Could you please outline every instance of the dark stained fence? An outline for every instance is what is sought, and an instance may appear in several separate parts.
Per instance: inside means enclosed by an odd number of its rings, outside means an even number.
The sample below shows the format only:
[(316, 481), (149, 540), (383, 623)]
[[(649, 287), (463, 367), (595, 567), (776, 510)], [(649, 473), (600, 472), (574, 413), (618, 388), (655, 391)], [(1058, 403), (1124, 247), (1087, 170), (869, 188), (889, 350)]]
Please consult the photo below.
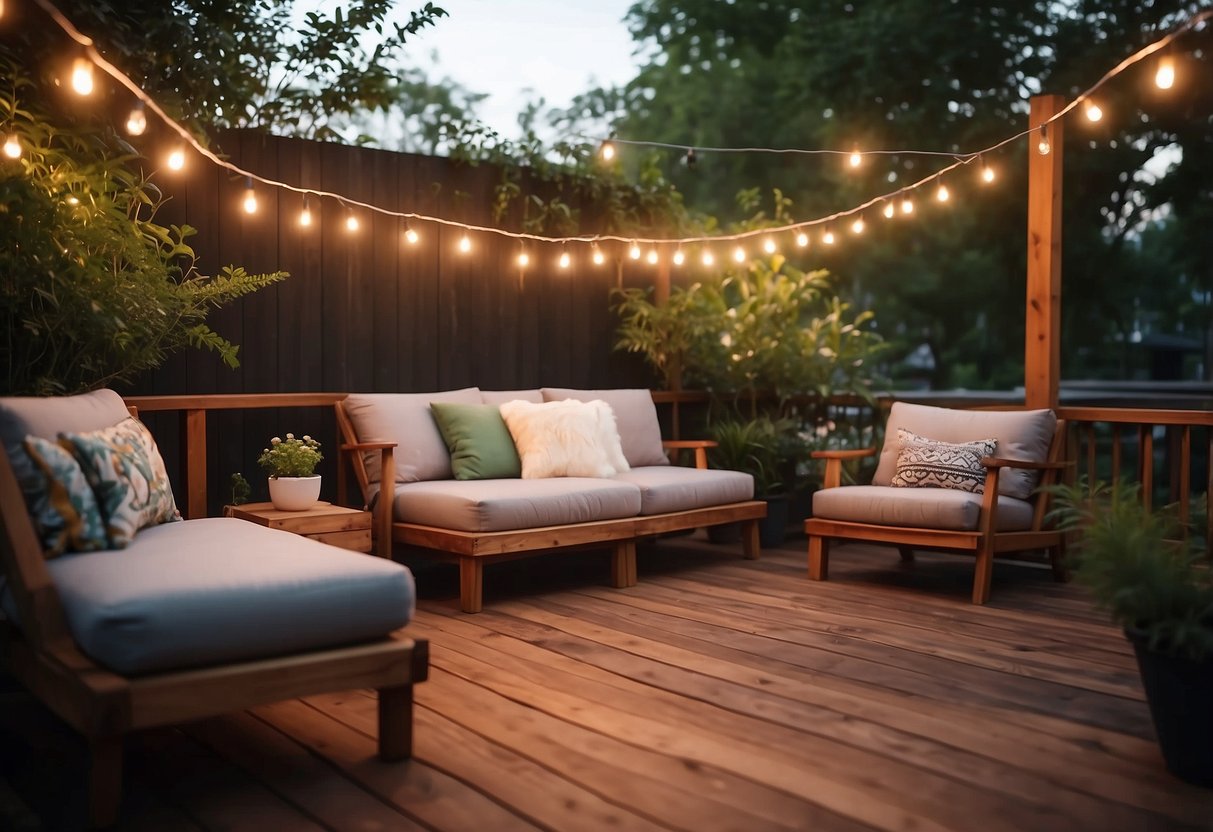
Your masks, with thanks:
[[(636, 358), (612, 351), (616, 322), (609, 295), (615, 285), (652, 285), (657, 270), (644, 262), (618, 264), (624, 249), (615, 246), (606, 265), (593, 266), (588, 245), (571, 245), (572, 268), (558, 269), (559, 246), (527, 244), (532, 263), (520, 271), (517, 240), (473, 231), (471, 253), (458, 252), (459, 229), (413, 222), (421, 238), (415, 246), (404, 242), (402, 221), (354, 208), (360, 230), (346, 230), (347, 208), (332, 199), (311, 199), (312, 227), (300, 227), (301, 195), (257, 186), (258, 210), (253, 216), (242, 211), (245, 181), (195, 157), (180, 175), (164, 173), (157, 180), (171, 199), (157, 219), (164, 224), (188, 224), (199, 230), (191, 240), (205, 274), (232, 263), (253, 272), (289, 271), (286, 281), (212, 313), (212, 328), (240, 346), (240, 368), (229, 370), (211, 353), (193, 350), (176, 356), (123, 392), (139, 395), (340, 391), (423, 392), (475, 385), (485, 389), (650, 386), (654, 378)], [(330, 191), (390, 209), (436, 215), (476, 225), (519, 229), (520, 210), (495, 221), (492, 208), (501, 171), (490, 165), (473, 166), (444, 159), (235, 131), (221, 135), (216, 146), (240, 167), (295, 185)], [(254, 485), (254, 498), (264, 495), (264, 483), (254, 461), (269, 437), (291, 431), (317, 435), (329, 455), (322, 473), (333, 474), (336, 438), (332, 415), (324, 409), (214, 413), (209, 420), (208, 438), (212, 512), (226, 500), (224, 489), (232, 471), (242, 471)], [(176, 417), (148, 415), (175, 475)], [(596, 231), (595, 207), (582, 205), (582, 230)]]

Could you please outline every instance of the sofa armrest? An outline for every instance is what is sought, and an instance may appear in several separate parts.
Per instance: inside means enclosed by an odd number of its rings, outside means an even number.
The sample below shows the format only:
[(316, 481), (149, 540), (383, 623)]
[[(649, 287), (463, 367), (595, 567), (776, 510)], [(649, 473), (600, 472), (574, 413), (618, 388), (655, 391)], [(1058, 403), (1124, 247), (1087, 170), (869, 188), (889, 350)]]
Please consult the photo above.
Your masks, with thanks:
[(708, 469), (707, 457), (706, 453), (707, 449), (717, 447), (718, 443), (713, 440), (663, 440), (662, 445), (667, 451), (685, 449), (695, 450), (696, 469)]
[(818, 450), (810, 453), (812, 459), (826, 459), (826, 465), (822, 488), (829, 488), (838, 487), (841, 483), (842, 461), (870, 456), (877, 452), (877, 448), (856, 449)]
[(383, 483), (395, 483), (395, 474), (394, 451), (397, 446), (396, 442), (360, 442), (356, 443), (345, 443), (340, 446), (340, 452), (380, 451), (381, 474), (379, 494), (373, 510), (373, 529), (375, 541), (375, 554), (390, 560), (392, 555), (392, 530), (394, 489), (385, 489)]

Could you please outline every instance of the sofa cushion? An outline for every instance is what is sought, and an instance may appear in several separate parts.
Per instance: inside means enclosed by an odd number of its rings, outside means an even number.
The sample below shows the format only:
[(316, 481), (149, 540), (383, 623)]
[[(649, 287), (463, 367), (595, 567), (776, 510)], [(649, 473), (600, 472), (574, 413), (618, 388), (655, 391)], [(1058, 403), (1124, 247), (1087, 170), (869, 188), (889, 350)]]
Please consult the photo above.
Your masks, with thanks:
[(449, 451), (454, 478), (460, 480), (516, 478), (521, 476), (521, 462), (512, 438), (496, 404), (465, 404), (433, 402), (430, 408)]
[[(1056, 426), (1056, 415), (1050, 410), (997, 411), (958, 410), (897, 402), (892, 406), (886, 426), (885, 441), (872, 483), (877, 486), (889, 486), (895, 473), (899, 449), (897, 429), (903, 429), (944, 442), (961, 443), (992, 438), (997, 440), (995, 456), (1045, 462)], [(1037, 479), (1037, 472), (1005, 468), (1000, 478), (999, 493), (1024, 500), (1029, 497)]]
[(59, 443), (30, 434), (22, 445), (36, 469), (36, 476), (21, 481), (22, 491), (45, 555), (50, 558), (70, 551), (77, 552), (94, 551), (109, 548), (105, 525), (95, 496), (78, 462), (71, 452)]
[[(459, 390), (428, 393), (350, 394), (343, 404), (360, 442), (395, 442), (395, 480), (399, 483), (452, 478), (453, 474), (449, 452), (430, 410), (430, 402), (482, 403), (479, 388), (472, 387)], [(362, 454), (369, 482), (377, 487), (380, 480), (380, 453), (375, 451)]]
[[(972, 531), (977, 530), (983, 496), (956, 490), (928, 488), (896, 488), (873, 486), (844, 486), (819, 490), (814, 493), (812, 511), (814, 518), (904, 527)], [(997, 531), (1013, 531), (1030, 529), (1033, 517), (1033, 508), (1029, 502), (1000, 494), (998, 500)]]
[(635, 485), (615, 479), (571, 478), (519, 480), (435, 481), (397, 485), (393, 509), (395, 521), (471, 532), (490, 532), (616, 519), (636, 516), (641, 510), (641, 492)]
[(481, 391), (482, 401), (487, 404), (499, 405), (511, 401), (519, 400), (542, 404), (544, 400), (541, 390), (537, 389), (523, 390)]
[(19, 481), (34, 474), (34, 467), (21, 447), (27, 434), (53, 440), (62, 432), (87, 432), (115, 425), (130, 415), (120, 396), (112, 390), (103, 389), (79, 395), (56, 397), (0, 397), (0, 438), (9, 456), (10, 462)]
[[(290, 533), (231, 518), (208, 518), (161, 525), (142, 530), (125, 550), (66, 555), (47, 563), (63, 603), (72, 635), (83, 651), (100, 663), (126, 675), (281, 655), (377, 638), (405, 624), (412, 616), (415, 595), (412, 577), (407, 568), (390, 561), (345, 550)], [(12, 613), (11, 599), (6, 599), (7, 612)]]
[(669, 461), (662, 445), (661, 432), (656, 409), (650, 391), (646, 389), (585, 390), (560, 388), (542, 388), (544, 399), (550, 401), (573, 399), (583, 401), (602, 400), (611, 406), (622, 443), (623, 453), (630, 467), (668, 465)]
[(539, 404), (523, 401), (513, 401), (500, 405), (500, 411), (520, 456), (523, 479), (558, 477), (610, 477), (629, 468), (622, 451), (620, 439), (611, 407), (600, 400), (589, 401), (565, 400)]
[(752, 499), (754, 490), (753, 478), (750, 474), (734, 471), (690, 468), (666, 465), (634, 468), (617, 476), (617, 480), (633, 484), (640, 489), (641, 497), (640, 515), (650, 515), (702, 508)]

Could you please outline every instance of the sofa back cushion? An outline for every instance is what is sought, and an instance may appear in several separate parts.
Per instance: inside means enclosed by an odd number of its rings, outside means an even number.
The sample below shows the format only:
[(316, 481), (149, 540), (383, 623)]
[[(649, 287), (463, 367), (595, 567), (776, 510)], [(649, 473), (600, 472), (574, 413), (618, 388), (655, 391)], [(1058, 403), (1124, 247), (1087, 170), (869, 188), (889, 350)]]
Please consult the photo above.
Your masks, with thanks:
[[(897, 402), (892, 407), (886, 427), (884, 444), (872, 485), (890, 486), (896, 471), (899, 451), (898, 430), (902, 429), (943, 442), (964, 443), (992, 438), (998, 441), (993, 455), (1006, 458), (1040, 461), (1046, 460), (1056, 426), (1056, 415), (1050, 410), (992, 411), (960, 410)], [(1000, 479), (999, 494), (1027, 500), (1037, 481), (1037, 472), (1006, 469)]]
[(606, 402), (613, 410), (624, 456), (631, 468), (669, 464), (662, 443), (660, 426), (651, 393), (646, 389), (587, 390), (560, 388), (541, 388), (545, 402), (569, 399), (584, 401), (601, 400)]
[(79, 395), (58, 397), (0, 397), (0, 440), (8, 454), (10, 462), (19, 481), (25, 480), (36, 473), (32, 464), (21, 445), (28, 434), (55, 441), (60, 433), (77, 433), (97, 430), (118, 424), (130, 415), (120, 396), (112, 390), (102, 389)]
[(499, 405), (511, 401), (519, 400), (542, 404), (545, 400), (540, 389), (528, 389), (526, 390), (515, 390), (481, 391), (482, 401), (487, 404)]
[[(481, 391), (476, 386), (458, 390), (428, 393), (350, 394), (343, 404), (360, 442), (395, 442), (395, 481), (401, 483), (453, 478), (448, 448), (431, 413), (430, 404), (436, 402), (478, 404), (482, 402)], [(381, 480), (379, 451), (362, 454), (369, 482), (376, 487)]]

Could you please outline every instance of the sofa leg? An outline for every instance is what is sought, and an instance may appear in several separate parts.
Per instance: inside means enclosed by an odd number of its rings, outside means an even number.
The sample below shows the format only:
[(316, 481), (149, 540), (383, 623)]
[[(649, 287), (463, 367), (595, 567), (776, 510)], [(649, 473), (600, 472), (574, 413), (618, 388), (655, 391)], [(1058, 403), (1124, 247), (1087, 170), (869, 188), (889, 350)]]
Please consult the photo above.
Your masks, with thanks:
[(90, 825), (95, 828), (103, 828), (113, 825), (117, 819), (121, 800), (123, 756), (123, 745), (121, 736), (107, 736), (89, 739), (88, 806)]
[(637, 551), (635, 541), (620, 541), (615, 543), (612, 550), (611, 569), (611, 586), (615, 588), (623, 588), (635, 586), (638, 580), (637, 573)]
[(378, 689), (378, 755), (381, 760), (389, 762), (410, 758), (412, 753), (413, 714), (413, 685), (396, 686)]
[(808, 571), (810, 580), (819, 581), (824, 581), (828, 579), (829, 543), (828, 539), (819, 535), (810, 535), (808, 541)]
[(482, 611), (483, 579), (483, 563), (479, 558), (469, 557), (464, 557), (459, 560), (460, 580), (460, 598), (461, 610), (466, 613), (478, 613)]
[(759, 519), (741, 521), (743, 553), (745, 559), (750, 560), (759, 559), (761, 552)]

